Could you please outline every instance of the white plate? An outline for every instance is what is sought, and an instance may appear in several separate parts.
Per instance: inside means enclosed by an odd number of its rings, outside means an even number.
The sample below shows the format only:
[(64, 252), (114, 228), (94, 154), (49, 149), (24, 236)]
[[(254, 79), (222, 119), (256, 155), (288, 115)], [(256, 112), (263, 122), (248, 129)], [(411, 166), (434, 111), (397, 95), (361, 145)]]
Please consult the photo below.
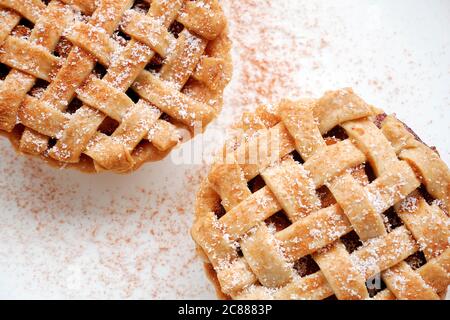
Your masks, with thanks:
[[(200, 178), (208, 166), (197, 164), (180, 164), (180, 155), (193, 146), (188, 144), (161, 163), (147, 165), (136, 173), (126, 176), (107, 174), (88, 176), (77, 172), (51, 169), (39, 161), (17, 157), (3, 138), (0, 147), (0, 298), (215, 298), (214, 291), (204, 275), (201, 264), (196, 258), (189, 231), (193, 216), (193, 201)], [(450, 163), (449, 125), (450, 85), (450, 2), (446, 0), (423, 1), (419, 0), (301, 1), (297, 0), (257, 1), (222, 0), (230, 20), (231, 36), (235, 43), (234, 52), (235, 72), (233, 81), (227, 91), (222, 117), (211, 126), (204, 136), (199, 136), (194, 142), (208, 142), (207, 154), (221, 145), (225, 128), (238, 117), (242, 110), (254, 108), (255, 102), (272, 101), (285, 96), (319, 95), (328, 89), (351, 86), (370, 103), (397, 115), (414, 129), (424, 141), (437, 146), (446, 163)], [(267, 91), (268, 100), (248, 90)], [(254, 67), (258, 61), (268, 68)], [(260, 78), (258, 84), (248, 80)]]

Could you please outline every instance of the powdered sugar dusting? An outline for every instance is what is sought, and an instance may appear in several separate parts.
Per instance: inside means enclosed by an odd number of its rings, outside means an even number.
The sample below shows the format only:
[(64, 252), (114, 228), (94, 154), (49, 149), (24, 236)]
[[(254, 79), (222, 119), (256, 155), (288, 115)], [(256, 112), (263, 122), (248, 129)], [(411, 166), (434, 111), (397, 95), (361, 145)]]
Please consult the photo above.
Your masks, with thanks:
[[(71, 171), (64, 172), (49, 168), (37, 160), (18, 158), (3, 138), (0, 142), (1, 230), (0, 242), (2, 297), (157, 298), (212, 298), (216, 295), (203, 273), (201, 262), (197, 259), (189, 232), (193, 217), (194, 196), (208, 166), (176, 166), (170, 160), (144, 167), (137, 173), (126, 176), (103, 175), (92, 177)], [(330, 88), (354, 86), (359, 94), (392, 112), (396, 112), (428, 140), (434, 142), (447, 162), (450, 154), (446, 137), (439, 128), (445, 128), (449, 122), (448, 105), (450, 99), (447, 86), (449, 75), (448, 42), (434, 46), (435, 42), (423, 45), (423, 33), (439, 42), (441, 33), (432, 26), (418, 33), (412, 32), (420, 45), (404, 37), (411, 24), (403, 19), (405, 15), (430, 12), (438, 30), (444, 30), (450, 19), (439, 6), (422, 11), (418, 1), (342, 1), (336, 2), (291, 0), (269, 1), (244, 0), (240, 1), (224, 0), (223, 5), (229, 18), (231, 37), (234, 43), (234, 79), (226, 94), (224, 112), (202, 138), (213, 143), (213, 149), (221, 146), (215, 135), (241, 116), (243, 110), (253, 109), (257, 103), (272, 102), (290, 96), (317, 95)], [(371, 269), (369, 260), (365, 269)], [(369, 17), (371, 21), (360, 23)]]
[[(0, 237), (2, 257), (9, 257), (2, 262), (2, 273), (18, 275), (10, 279), (12, 286), (27, 288), (25, 292), (17, 292), (21, 297), (48, 298), (54, 297), (71, 298), (168, 298), (188, 296), (202, 296), (211, 290), (206, 283), (191, 289), (191, 284), (203, 279), (203, 273), (188, 232), (192, 222), (192, 210), (195, 193), (203, 174), (196, 170), (189, 173), (183, 168), (175, 169), (167, 164), (158, 169), (145, 168), (137, 174), (125, 177), (109, 175), (96, 178), (84, 175), (74, 176), (72, 171), (54, 170), (34, 159), (16, 159), (14, 151), (3, 147), (0, 152), (1, 159), (0, 174), (6, 178), (0, 181), (2, 210), (1, 226), (4, 231)], [(170, 188), (176, 183), (184, 185), (186, 189)], [(170, 278), (185, 279), (185, 285), (181, 285), (177, 279), (171, 283)], [(168, 177), (176, 171), (173, 181)], [(1, 292), (10, 297), (14, 293)]]

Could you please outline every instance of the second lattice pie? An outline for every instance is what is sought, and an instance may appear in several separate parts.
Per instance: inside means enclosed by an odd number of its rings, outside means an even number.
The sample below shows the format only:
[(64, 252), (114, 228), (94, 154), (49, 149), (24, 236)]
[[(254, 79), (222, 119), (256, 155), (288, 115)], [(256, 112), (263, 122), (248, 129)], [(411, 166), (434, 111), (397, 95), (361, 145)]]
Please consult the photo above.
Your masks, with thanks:
[(165, 156), (180, 140), (180, 131), (184, 131), (189, 138), (194, 131), (201, 130), (216, 117), (222, 106), (222, 92), (229, 80), (231, 71), (230, 44), (226, 34), (226, 21), (217, 0), (200, 0), (196, 1), (170, 0), (135, 1), (129, 0), (52, 0), (46, 5), (43, 1), (0, 0), (0, 133), (7, 136), (20, 152), (40, 156), (48, 162), (62, 166), (71, 166), (84, 170), (127, 172), (137, 168), (144, 162), (158, 160)]
[(245, 115), (235, 138), (226, 147), (204, 182), (197, 198), (196, 218), (192, 234), (221, 295), (241, 299), (322, 299), (333, 297), (340, 299), (440, 299), (450, 283), (449, 211), (450, 207), (450, 171), (436, 151), (425, 145), (400, 121), (367, 104), (349, 89), (326, 93), (321, 99), (297, 102), (285, 101), (273, 108), (259, 108), (256, 113)]

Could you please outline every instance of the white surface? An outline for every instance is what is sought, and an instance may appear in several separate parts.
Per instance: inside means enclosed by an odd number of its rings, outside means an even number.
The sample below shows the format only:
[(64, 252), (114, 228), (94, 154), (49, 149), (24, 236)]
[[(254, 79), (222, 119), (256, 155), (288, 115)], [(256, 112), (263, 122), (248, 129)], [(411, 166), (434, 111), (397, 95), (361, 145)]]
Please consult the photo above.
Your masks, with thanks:
[[(193, 201), (199, 182), (198, 175), (208, 167), (196, 164), (178, 165), (179, 155), (188, 145), (161, 163), (147, 165), (138, 172), (128, 176), (111, 175), (89, 176), (77, 172), (51, 169), (39, 161), (17, 157), (3, 138), (0, 147), (0, 298), (215, 298), (214, 291), (204, 275), (201, 264), (195, 257), (194, 246), (188, 234), (193, 214)], [(271, 94), (271, 101), (284, 95), (297, 96), (305, 94), (318, 96), (328, 89), (351, 85), (366, 101), (397, 115), (414, 129), (424, 141), (437, 146), (446, 163), (450, 163), (449, 123), (450, 91), (450, 0), (419, 1), (415, 0), (293, 1), (253, 1), (253, 6), (245, 4), (252, 1), (229, 0), (222, 2), (230, 18), (231, 36), (235, 43), (234, 53), (235, 73), (233, 81), (226, 93), (226, 102), (221, 118), (213, 124), (202, 138), (210, 142), (209, 148), (219, 148), (223, 139), (222, 132), (240, 114), (240, 110), (254, 107), (253, 102), (266, 100), (250, 92), (247, 98), (243, 96), (242, 88), (249, 88), (243, 77), (248, 67), (243, 56), (243, 41), (237, 41), (238, 37), (257, 40), (262, 38), (256, 29), (266, 22), (276, 36), (279, 30), (291, 26), (296, 49), (288, 50), (282, 54), (269, 50), (258, 51), (259, 58), (272, 62), (271, 68), (281, 68), (284, 59), (292, 69), (287, 78), (290, 86), (283, 85)], [(245, 28), (235, 21), (240, 14), (256, 25)], [(279, 42), (264, 43), (274, 50), (284, 43), (282, 38)], [(265, 11), (269, 17), (262, 23), (260, 13)]]

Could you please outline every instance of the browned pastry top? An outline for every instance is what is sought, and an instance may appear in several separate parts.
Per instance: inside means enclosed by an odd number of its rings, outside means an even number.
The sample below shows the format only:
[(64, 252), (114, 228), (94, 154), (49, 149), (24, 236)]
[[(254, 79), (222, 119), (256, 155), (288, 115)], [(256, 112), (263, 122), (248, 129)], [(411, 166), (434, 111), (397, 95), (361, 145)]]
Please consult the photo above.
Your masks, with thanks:
[(159, 159), (168, 153), (179, 141), (179, 129), (186, 129), (192, 132), (195, 127), (203, 128), (216, 117), (222, 106), (222, 92), (231, 77), (230, 43), (227, 37), (225, 17), (217, 0), (172, 0), (135, 1), (131, 0), (53, 0), (44, 2), (40, 0), (0, 0), (0, 133), (7, 135), (20, 152), (41, 156), (50, 162), (63, 166), (73, 166), (86, 170), (129, 172), (145, 162)]

